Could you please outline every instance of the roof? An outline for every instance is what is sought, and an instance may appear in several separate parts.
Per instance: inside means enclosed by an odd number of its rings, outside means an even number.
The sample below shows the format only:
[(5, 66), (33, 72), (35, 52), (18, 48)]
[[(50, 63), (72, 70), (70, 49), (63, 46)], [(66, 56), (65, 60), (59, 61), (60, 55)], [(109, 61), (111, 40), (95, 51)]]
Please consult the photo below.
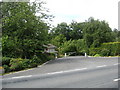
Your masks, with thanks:
[(55, 48), (57, 47), (51, 44), (46, 44), (48, 45), (43, 45), (44, 47), (51, 48)]

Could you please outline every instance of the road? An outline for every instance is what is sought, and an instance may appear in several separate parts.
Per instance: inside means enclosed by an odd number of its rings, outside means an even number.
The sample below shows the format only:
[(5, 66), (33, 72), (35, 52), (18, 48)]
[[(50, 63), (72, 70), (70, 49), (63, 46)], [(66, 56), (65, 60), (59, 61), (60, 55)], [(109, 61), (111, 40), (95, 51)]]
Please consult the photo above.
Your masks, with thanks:
[(118, 65), (119, 65), (117, 57), (90, 57), (74, 56), (70, 56), (72, 57), (61, 58), (54, 60), (53, 60), (49, 62), (44, 65), (40, 66), (36, 68), (25, 71), (23, 71), (7, 75), (3, 76), (3, 88), (118, 88), (118, 83), (119, 79), (118, 74)]

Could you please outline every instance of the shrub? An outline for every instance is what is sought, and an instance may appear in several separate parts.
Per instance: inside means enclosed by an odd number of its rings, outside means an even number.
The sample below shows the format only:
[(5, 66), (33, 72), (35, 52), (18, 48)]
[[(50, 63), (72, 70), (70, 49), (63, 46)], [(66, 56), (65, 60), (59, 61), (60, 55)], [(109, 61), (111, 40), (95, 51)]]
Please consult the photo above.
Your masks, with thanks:
[(29, 66), (29, 68), (37, 67), (38, 64), (36, 63), (31, 63)]
[(23, 63), (23, 68), (29, 68), (30, 64), (31, 64), (30, 59), (25, 59), (21, 62)]
[(55, 54), (53, 53), (51, 53), (49, 54), (47, 59), (50, 60), (55, 59)]
[(40, 60), (39, 58), (40, 61), (41, 59), (41, 64), (52, 59), (55, 59), (55, 54), (53, 53), (43, 53), (39, 55)]
[(17, 71), (25, 69), (24, 68), (23, 63), (21, 62), (16, 62), (18, 63), (13, 63), (10, 68), (12, 72), (13, 71)]
[(90, 48), (89, 51), (89, 55), (93, 56), (97, 54), (99, 54), (101, 49), (99, 48)]
[(38, 64), (42, 63), (41, 59), (35, 55), (33, 56), (35, 57), (33, 57), (31, 62), (34, 63), (38, 63)]
[(3, 57), (2, 60), (2, 65), (8, 65), (9, 66), (11, 58), (7, 57)]
[(101, 52), (100, 52), (102, 56), (109, 56), (110, 54), (110, 50), (106, 48), (101, 49)]
[[(101, 46), (102, 52), (100, 52), (104, 55), (111, 56), (115, 56), (120, 55), (120, 42), (111, 42), (107, 43), (103, 43)], [(105, 53), (106, 51), (106, 55)]]
[(95, 57), (100, 57), (101, 55), (100, 54), (96, 54), (96, 55), (93, 56)]
[(24, 69), (24, 64), (23, 63), (24, 59), (18, 58), (14, 58), (10, 60), (10, 64), (11, 68), (10, 66), (11, 71), (18, 71)]
[(97, 54), (100, 54), (102, 56), (116, 56), (120, 55), (120, 42), (111, 42), (107, 43), (103, 43), (99, 48), (90, 48), (89, 51), (89, 55), (95, 56), (93, 55)]
[(3, 67), (5, 71), (5, 73), (10, 72), (10, 69), (8, 65), (3, 65)]

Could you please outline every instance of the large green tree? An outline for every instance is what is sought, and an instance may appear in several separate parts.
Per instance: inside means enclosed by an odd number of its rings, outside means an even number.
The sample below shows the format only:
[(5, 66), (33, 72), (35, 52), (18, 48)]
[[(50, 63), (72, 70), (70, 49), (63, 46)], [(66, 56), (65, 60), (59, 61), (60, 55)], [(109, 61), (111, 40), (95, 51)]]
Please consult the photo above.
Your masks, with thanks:
[[(20, 2), (5, 2), (1, 4), (2, 8), (2, 21), (3, 27), (2, 25), (3, 35), (2, 45), (3, 49), (3, 56), (15, 57), (28, 58), (32, 58), (32, 56), (39, 52), (40, 54), (43, 50), (43, 44), (45, 44), (47, 39), (48, 33), (48, 28), (47, 23), (44, 22), (43, 19), (47, 19), (47, 15), (41, 12), (42, 6), (41, 7), (42, 3), (43, 2), (39, 3), (33, 2), (34, 3)], [(40, 13), (40, 17), (36, 16), (36, 13)]]
[(88, 48), (93, 47), (98, 47), (102, 44), (100, 43), (109, 42), (115, 41), (114, 40), (112, 35), (112, 31), (111, 28), (110, 28), (108, 23), (104, 21), (94, 20), (94, 18), (89, 18), (87, 22), (85, 23), (84, 24), (83, 33), (83, 37), (85, 41)]
[(70, 34), (71, 30), (68, 24), (64, 22), (61, 23), (56, 26), (58, 27), (54, 27), (51, 31), (51, 35), (52, 33), (53, 37), (55, 37), (60, 34), (64, 35), (68, 41), (69, 40), (71, 39)]

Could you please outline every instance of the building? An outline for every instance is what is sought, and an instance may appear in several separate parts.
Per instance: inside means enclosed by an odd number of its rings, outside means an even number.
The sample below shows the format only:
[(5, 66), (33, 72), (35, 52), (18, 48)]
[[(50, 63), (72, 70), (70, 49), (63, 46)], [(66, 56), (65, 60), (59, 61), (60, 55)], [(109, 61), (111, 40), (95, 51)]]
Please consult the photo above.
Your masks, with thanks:
[(57, 47), (51, 44), (47, 44), (49, 45), (42, 45), (45, 47), (44, 52), (51, 53), (56, 53), (58, 52), (54, 50), (57, 48)]

